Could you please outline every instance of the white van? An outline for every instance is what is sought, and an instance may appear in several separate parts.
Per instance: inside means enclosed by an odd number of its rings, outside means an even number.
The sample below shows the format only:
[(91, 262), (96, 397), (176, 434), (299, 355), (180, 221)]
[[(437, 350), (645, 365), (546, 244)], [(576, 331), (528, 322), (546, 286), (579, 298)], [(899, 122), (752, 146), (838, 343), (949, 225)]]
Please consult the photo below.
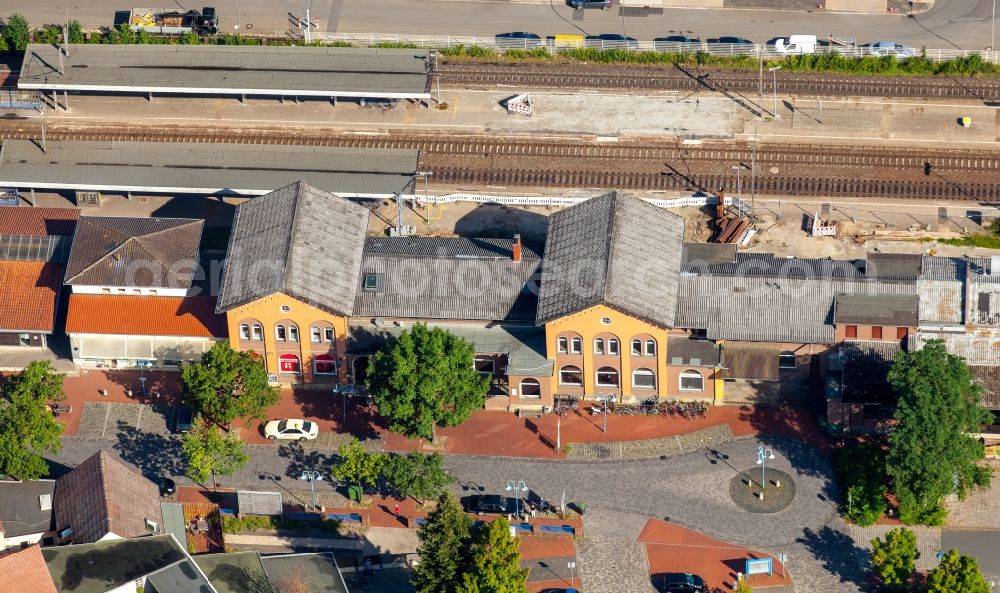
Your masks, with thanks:
[(817, 45), (817, 37), (814, 35), (792, 35), (786, 39), (782, 38), (775, 41), (775, 51), (782, 54), (810, 54), (815, 53)]

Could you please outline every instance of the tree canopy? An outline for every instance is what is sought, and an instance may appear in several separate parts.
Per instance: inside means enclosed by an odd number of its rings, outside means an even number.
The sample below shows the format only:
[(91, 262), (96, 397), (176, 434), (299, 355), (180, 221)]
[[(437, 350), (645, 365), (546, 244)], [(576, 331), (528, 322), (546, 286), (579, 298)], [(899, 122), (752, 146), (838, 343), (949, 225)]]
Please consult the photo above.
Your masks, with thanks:
[(236, 418), (265, 420), (267, 409), (279, 401), (279, 392), (269, 384), (266, 371), (261, 361), (250, 353), (233, 350), (228, 342), (220, 341), (202, 356), (202, 361), (184, 366), (181, 379), (189, 400), (201, 413), (220, 425), (228, 426)]
[(15, 13), (8, 18), (3, 29), (3, 35), (9, 49), (19, 51), (24, 51), (30, 40), (30, 28), (28, 23), (24, 16)]
[(947, 352), (941, 340), (931, 340), (919, 351), (899, 353), (887, 376), (898, 397), (895, 419), (898, 425), (890, 437), (887, 471), (894, 481), (894, 490), (899, 503), (901, 519), (907, 523), (941, 524), (945, 514), (941, 502), (945, 495), (956, 492), (963, 496), (970, 487), (989, 485), (990, 471), (977, 463), (985, 456), (982, 444), (971, 436), (991, 421), (991, 414), (980, 406), (980, 391), (963, 359)]
[(918, 556), (916, 537), (913, 531), (903, 528), (898, 528), (887, 532), (883, 539), (876, 538), (872, 540), (872, 563), (883, 584), (890, 588), (902, 588), (910, 578), (915, 568), (915, 561)]
[(437, 505), (417, 532), (419, 542), (418, 553), (421, 560), (414, 569), (412, 581), (416, 593), (456, 593), (462, 583), (462, 576), (466, 567), (471, 539), (472, 520), (464, 511), (457, 500), (448, 492), (438, 498)]
[(199, 417), (194, 423), (190, 431), (182, 436), (182, 449), (187, 463), (186, 476), (201, 485), (211, 477), (215, 486), (215, 478), (219, 475), (231, 475), (246, 465), (249, 459), (243, 442), (233, 433), (222, 434), (217, 427), (206, 423)]
[(62, 390), (63, 375), (53, 372), (49, 361), (33, 361), (20, 372), (10, 376), (0, 388), (0, 475), (9, 476), (24, 480), (36, 479), (47, 475), (48, 468), (40, 452), (58, 452), (61, 447), (60, 437), (64, 427), (55, 420), (47, 404), (51, 401), (59, 401), (65, 397)]
[(927, 580), (927, 593), (990, 593), (990, 587), (986, 582), (979, 568), (975, 558), (959, 554), (957, 550), (950, 550), (944, 556), (938, 566), (929, 573)]
[(382, 453), (370, 453), (366, 451), (363, 444), (355, 438), (350, 441), (340, 445), (338, 452), (340, 460), (331, 467), (331, 474), (337, 479), (361, 485), (374, 485), (380, 478), (387, 461), (387, 456)]
[(405, 497), (409, 496), (419, 500), (432, 499), (441, 495), (450, 483), (454, 483), (456, 478), (443, 469), (443, 457), (438, 453), (427, 455), (416, 452), (412, 452), (406, 455), (390, 455), (382, 471), (384, 480), (397, 496)]
[(439, 327), (429, 328), (423, 324), (418, 324), (403, 333), (375, 355), (368, 369), (367, 385), (381, 415), (390, 420), (390, 430), (415, 438), (434, 439), (436, 426), (456, 426), (465, 421), (473, 411), (483, 407), (490, 380), (479, 375), (474, 366), (474, 347), (468, 342)]
[(463, 575), (463, 583), (458, 589), (459, 593), (526, 593), (526, 583), (529, 570), (521, 568), (519, 548), (519, 540), (510, 534), (510, 525), (504, 517), (497, 517), (478, 532), (474, 539), (468, 569)]
[(866, 443), (846, 447), (838, 451), (835, 458), (835, 466), (841, 487), (846, 491), (848, 503), (845, 515), (857, 525), (866, 526), (874, 523), (889, 509), (886, 499), (887, 487), (886, 454), (879, 443)]

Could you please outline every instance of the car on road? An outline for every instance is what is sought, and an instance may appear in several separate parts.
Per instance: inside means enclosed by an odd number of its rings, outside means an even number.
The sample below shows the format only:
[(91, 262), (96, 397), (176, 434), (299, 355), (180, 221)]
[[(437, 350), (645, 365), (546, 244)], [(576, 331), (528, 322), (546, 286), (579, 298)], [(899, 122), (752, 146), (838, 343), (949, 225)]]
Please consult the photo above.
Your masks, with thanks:
[(183, 406), (178, 409), (175, 418), (175, 431), (179, 433), (185, 433), (190, 431), (194, 420), (194, 409), (190, 406)]
[(316, 423), (300, 419), (283, 419), (279, 420), (273, 420), (266, 423), (264, 429), (265, 436), (270, 440), (297, 440), (301, 442), (317, 438), (319, 430)]
[(696, 37), (692, 37), (685, 35), (670, 35), (668, 36), (655, 38), (653, 43), (701, 43), (700, 39)]
[(474, 512), (479, 515), (490, 514), (505, 514), (512, 511), (513, 507), (510, 500), (506, 497), (498, 495), (478, 495), (470, 497), (468, 507), (469, 512)]
[(723, 44), (746, 45), (753, 45), (754, 42), (745, 38), (732, 36), (723, 36), (721, 37), (708, 39), (708, 43), (713, 44)]
[(689, 573), (663, 573), (662, 579), (658, 579), (654, 584), (661, 593), (707, 593), (708, 589), (704, 581), (700, 576)]
[(542, 44), (541, 37), (535, 33), (525, 32), (508, 32), (499, 34), (495, 36), (495, 41), (498, 46), (502, 48), (531, 48), (538, 47)]
[(578, 10), (582, 9), (597, 8), (604, 10), (609, 10), (613, 4), (613, 0), (567, 0), (567, 4), (571, 7)]
[(862, 46), (866, 53), (877, 56), (894, 56), (900, 58), (915, 57), (916, 53), (913, 47), (896, 42), (890, 41), (878, 41)]
[(814, 35), (792, 35), (786, 38), (776, 38), (774, 45), (774, 49), (779, 53), (788, 55), (805, 54), (810, 54), (815, 53), (817, 45), (817, 37)]
[(638, 42), (635, 38), (619, 34), (600, 34), (598, 35), (589, 35), (585, 37), (584, 45), (588, 47), (613, 48), (619, 48), (638, 49)]

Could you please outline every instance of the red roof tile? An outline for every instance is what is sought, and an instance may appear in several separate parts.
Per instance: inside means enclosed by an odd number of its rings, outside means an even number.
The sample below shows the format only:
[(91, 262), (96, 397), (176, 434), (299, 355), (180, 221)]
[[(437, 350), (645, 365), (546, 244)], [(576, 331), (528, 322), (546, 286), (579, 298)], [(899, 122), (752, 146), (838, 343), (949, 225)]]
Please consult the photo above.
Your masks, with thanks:
[(0, 235), (25, 235), (32, 236), (73, 235), (80, 213), (78, 209), (71, 208), (55, 208), (11, 207), (0, 207)]
[(228, 336), (226, 317), (215, 313), (215, 297), (175, 297), (92, 294), (70, 294), (66, 326), (66, 333), (112, 334), (158, 336), (222, 337)]
[(0, 593), (57, 593), (54, 583), (40, 550), (39, 546), (35, 545), (0, 556), (0, 586)]
[(48, 333), (53, 332), (57, 298), (62, 284), (62, 266), (54, 263), (31, 261), (0, 261), (0, 304), (0, 330), (13, 331), (37, 331)]

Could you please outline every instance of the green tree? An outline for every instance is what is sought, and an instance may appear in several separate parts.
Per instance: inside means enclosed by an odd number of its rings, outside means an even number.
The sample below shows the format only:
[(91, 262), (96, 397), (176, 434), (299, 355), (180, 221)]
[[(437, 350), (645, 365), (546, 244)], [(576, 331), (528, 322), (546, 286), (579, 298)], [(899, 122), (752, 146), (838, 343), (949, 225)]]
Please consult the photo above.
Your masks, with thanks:
[(390, 430), (412, 437), (435, 439), (437, 426), (457, 426), (466, 420), (473, 411), (484, 406), (489, 380), (480, 376), (474, 367), (474, 348), (470, 343), (438, 327), (429, 330), (425, 324), (416, 324), (411, 331), (406, 331), (376, 354), (368, 370), (367, 384), (380, 413), (390, 421)]
[(930, 572), (927, 579), (927, 593), (990, 593), (990, 588), (982, 575), (975, 558), (959, 554), (957, 550), (950, 550), (943, 557), (938, 567)]
[(216, 475), (230, 475), (245, 466), (249, 459), (243, 442), (233, 433), (224, 434), (215, 426), (209, 425), (199, 418), (193, 424), (191, 430), (182, 436), (182, 447), (187, 465), (186, 476), (202, 485), (211, 476), (213, 483), (213, 487), (217, 489)]
[(111, 30), (108, 34), (103, 37), (102, 42), (112, 44), (133, 44), (137, 43), (136, 33), (132, 31), (127, 23), (120, 23), (117, 27)]
[(905, 528), (897, 528), (886, 533), (884, 539), (876, 538), (872, 540), (872, 565), (886, 587), (901, 589), (910, 578), (915, 568), (915, 561), (918, 556), (915, 532)]
[(443, 469), (443, 457), (437, 453), (426, 455), (416, 452), (412, 452), (406, 455), (391, 455), (383, 470), (382, 476), (386, 483), (398, 496), (409, 497), (419, 500), (427, 500), (440, 496), (445, 490), (448, 485), (455, 482), (455, 477)]
[(895, 414), (897, 427), (891, 435), (887, 469), (894, 482), (894, 491), (899, 502), (900, 518), (907, 523), (941, 524), (946, 514), (940, 502), (944, 496), (953, 492), (963, 496), (970, 487), (989, 485), (990, 470), (977, 464), (984, 456), (983, 445), (971, 436), (991, 421), (991, 413), (979, 406), (980, 390), (963, 359), (947, 353), (941, 340), (931, 340), (920, 351), (899, 353), (887, 377), (899, 398)]
[(462, 583), (462, 575), (465, 568), (471, 542), (472, 519), (464, 512), (459, 503), (449, 492), (438, 497), (437, 505), (417, 532), (419, 542), (418, 553), (420, 560), (413, 572), (412, 582), (416, 593), (456, 593)]
[(68, 26), (68, 33), (69, 43), (74, 44), (80, 44), (85, 42), (85, 34), (82, 25), (79, 21), (74, 19), (69, 21)]
[(0, 476), (10, 476), (24, 480), (36, 479), (46, 475), (48, 468), (40, 452), (58, 452), (61, 447), (60, 437), (64, 427), (55, 420), (47, 406), (49, 401), (60, 401), (65, 397), (62, 390), (63, 375), (53, 372), (49, 361), (33, 361), (20, 372), (7, 378), (0, 392)]
[(863, 526), (871, 525), (887, 511), (888, 505), (886, 498), (887, 487), (886, 454), (879, 444), (867, 443), (843, 448), (836, 455), (835, 466), (841, 486), (847, 495), (846, 517), (856, 524)]
[(526, 593), (526, 582), (529, 570), (520, 568), (519, 540), (510, 534), (510, 526), (505, 518), (498, 517), (478, 532), (474, 540), (470, 559), (467, 570), (463, 573), (463, 583), (458, 589), (458, 593)]
[(279, 391), (269, 385), (266, 371), (261, 361), (250, 353), (233, 350), (227, 341), (219, 341), (202, 356), (202, 362), (187, 365), (183, 368), (181, 379), (189, 400), (201, 413), (220, 425), (227, 426), (237, 418), (265, 420), (267, 409), (279, 401)]
[(365, 450), (361, 442), (356, 438), (341, 445), (338, 450), (340, 460), (331, 467), (331, 474), (338, 479), (350, 483), (355, 483), (364, 487), (365, 484), (373, 485), (379, 480), (388, 457), (381, 453), (370, 453)]
[(13, 50), (24, 51), (30, 41), (30, 29), (27, 21), (24, 16), (15, 13), (9, 17), (3, 30), (3, 36), (6, 40), (8, 47)]
[(181, 35), (178, 40), (178, 44), (193, 45), (197, 45), (201, 44), (201, 39), (199, 35), (193, 31), (187, 31)]

